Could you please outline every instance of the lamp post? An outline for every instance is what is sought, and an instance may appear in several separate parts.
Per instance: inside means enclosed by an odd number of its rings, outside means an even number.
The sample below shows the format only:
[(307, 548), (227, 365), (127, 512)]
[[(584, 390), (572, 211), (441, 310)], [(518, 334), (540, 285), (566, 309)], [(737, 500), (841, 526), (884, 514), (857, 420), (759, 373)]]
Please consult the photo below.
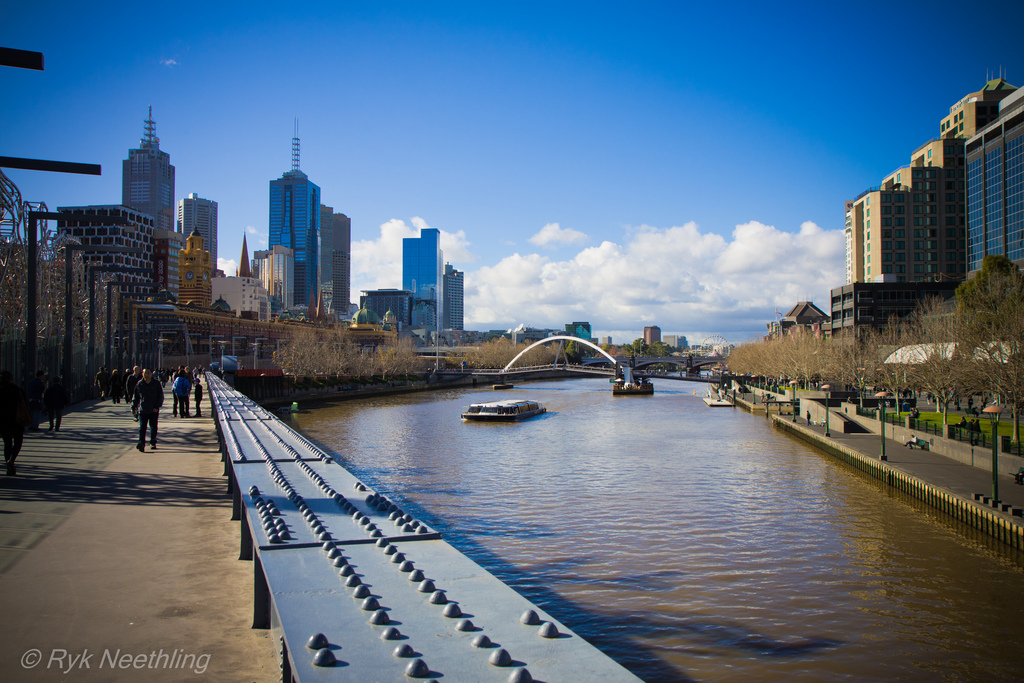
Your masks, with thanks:
[(861, 408), (863, 408), (863, 401), (865, 384), (864, 375), (866, 368), (862, 367), (857, 368), (859, 375), (859, 403)]
[(880, 391), (874, 395), (879, 398), (881, 426), (881, 450), (880, 461), (886, 461), (887, 459), (885, 452), (885, 398), (890, 394), (885, 391)]
[(994, 403), (984, 408), (982, 412), (987, 413), (992, 417), (992, 499), (993, 505), (999, 502), (998, 461), (998, 429), (999, 415), (1003, 411), (1003, 407)]
[(792, 390), (792, 396), (791, 401), (792, 403), (793, 421), (795, 424), (797, 422), (798, 412), (798, 405), (796, 399), (796, 387), (798, 383), (796, 380), (791, 380), (789, 384)]
[(826, 415), (826, 423), (825, 436), (830, 438), (829, 418), (830, 408), (829, 404), (831, 384), (824, 384), (821, 388), (826, 391), (826, 399), (825, 403)]

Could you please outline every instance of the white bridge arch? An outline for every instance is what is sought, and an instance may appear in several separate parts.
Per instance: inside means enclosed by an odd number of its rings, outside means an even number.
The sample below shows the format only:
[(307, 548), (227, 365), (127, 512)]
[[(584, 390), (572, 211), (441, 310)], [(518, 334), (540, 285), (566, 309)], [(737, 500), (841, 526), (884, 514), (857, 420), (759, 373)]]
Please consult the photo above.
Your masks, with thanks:
[(605, 351), (598, 346), (586, 340), (576, 337), (564, 335), (556, 335), (540, 340), (529, 345), (512, 359), (502, 370), (503, 373), (509, 370), (518, 359), (535, 347), (553, 341), (569, 341), (583, 344), (597, 351), (611, 361), (614, 366), (618, 365), (618, 361)]

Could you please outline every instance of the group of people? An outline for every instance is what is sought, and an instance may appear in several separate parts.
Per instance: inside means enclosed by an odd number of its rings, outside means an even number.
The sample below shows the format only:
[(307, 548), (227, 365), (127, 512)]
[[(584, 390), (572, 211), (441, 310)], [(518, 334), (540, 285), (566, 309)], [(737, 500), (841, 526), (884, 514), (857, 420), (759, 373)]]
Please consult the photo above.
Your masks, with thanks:
[(69, 397), (58, 376), (51, 377), (47, 384), (45, 371), (38, 371), (35, 376), (29, 380), (24, 391), (13, 382), (13, 374), (9, 371), (0, 371), (0, 432), (4, 445), (4, 454), (7, 476), (17, 475), (16, 461), (22, 447), (25, 431), (42, 432), (40, 425), (44, 414), (48, 415), (50, 432), (60, 432), (63, 411), (69, 402)]
[(957, 426), (960, 430), (968, 432), (971, 445), (975, 445), (980, 441), (981, 429), (980, 423), (978, 418), (969, 421), (966, 417), (962, 417), (960, 422)]

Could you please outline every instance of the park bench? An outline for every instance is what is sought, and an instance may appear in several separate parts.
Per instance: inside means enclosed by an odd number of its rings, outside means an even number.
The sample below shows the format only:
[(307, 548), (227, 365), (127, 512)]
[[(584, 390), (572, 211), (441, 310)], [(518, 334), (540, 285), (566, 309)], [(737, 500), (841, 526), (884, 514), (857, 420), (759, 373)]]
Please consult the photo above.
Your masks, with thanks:
[(916, 447), (924, 450), (928, 450), (928, 442), (917, 437), (913, 435), (904, 445), (907, 447), (912, 449)]
[(1024, 485), (1024, 467), (1020, 467), (1016, 473), (1009, 473), (1014, 476), (1015, 484)]

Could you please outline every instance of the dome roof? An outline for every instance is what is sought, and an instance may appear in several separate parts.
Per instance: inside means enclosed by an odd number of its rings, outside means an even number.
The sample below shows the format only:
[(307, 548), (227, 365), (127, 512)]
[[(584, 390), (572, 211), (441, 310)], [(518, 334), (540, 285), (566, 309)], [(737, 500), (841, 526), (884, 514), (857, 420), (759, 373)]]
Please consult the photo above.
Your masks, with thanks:
[(231, 307), (222, 297), (218, 297), (218, 299), (211, 304), (211, 308), (216, 310), (225, 311), (231, 311)]
[(379, 316), (372, 310), (366, 308), (362, 308), (352, 317), (352, 324), (357, 325), (376, 325), (381, 323)]

